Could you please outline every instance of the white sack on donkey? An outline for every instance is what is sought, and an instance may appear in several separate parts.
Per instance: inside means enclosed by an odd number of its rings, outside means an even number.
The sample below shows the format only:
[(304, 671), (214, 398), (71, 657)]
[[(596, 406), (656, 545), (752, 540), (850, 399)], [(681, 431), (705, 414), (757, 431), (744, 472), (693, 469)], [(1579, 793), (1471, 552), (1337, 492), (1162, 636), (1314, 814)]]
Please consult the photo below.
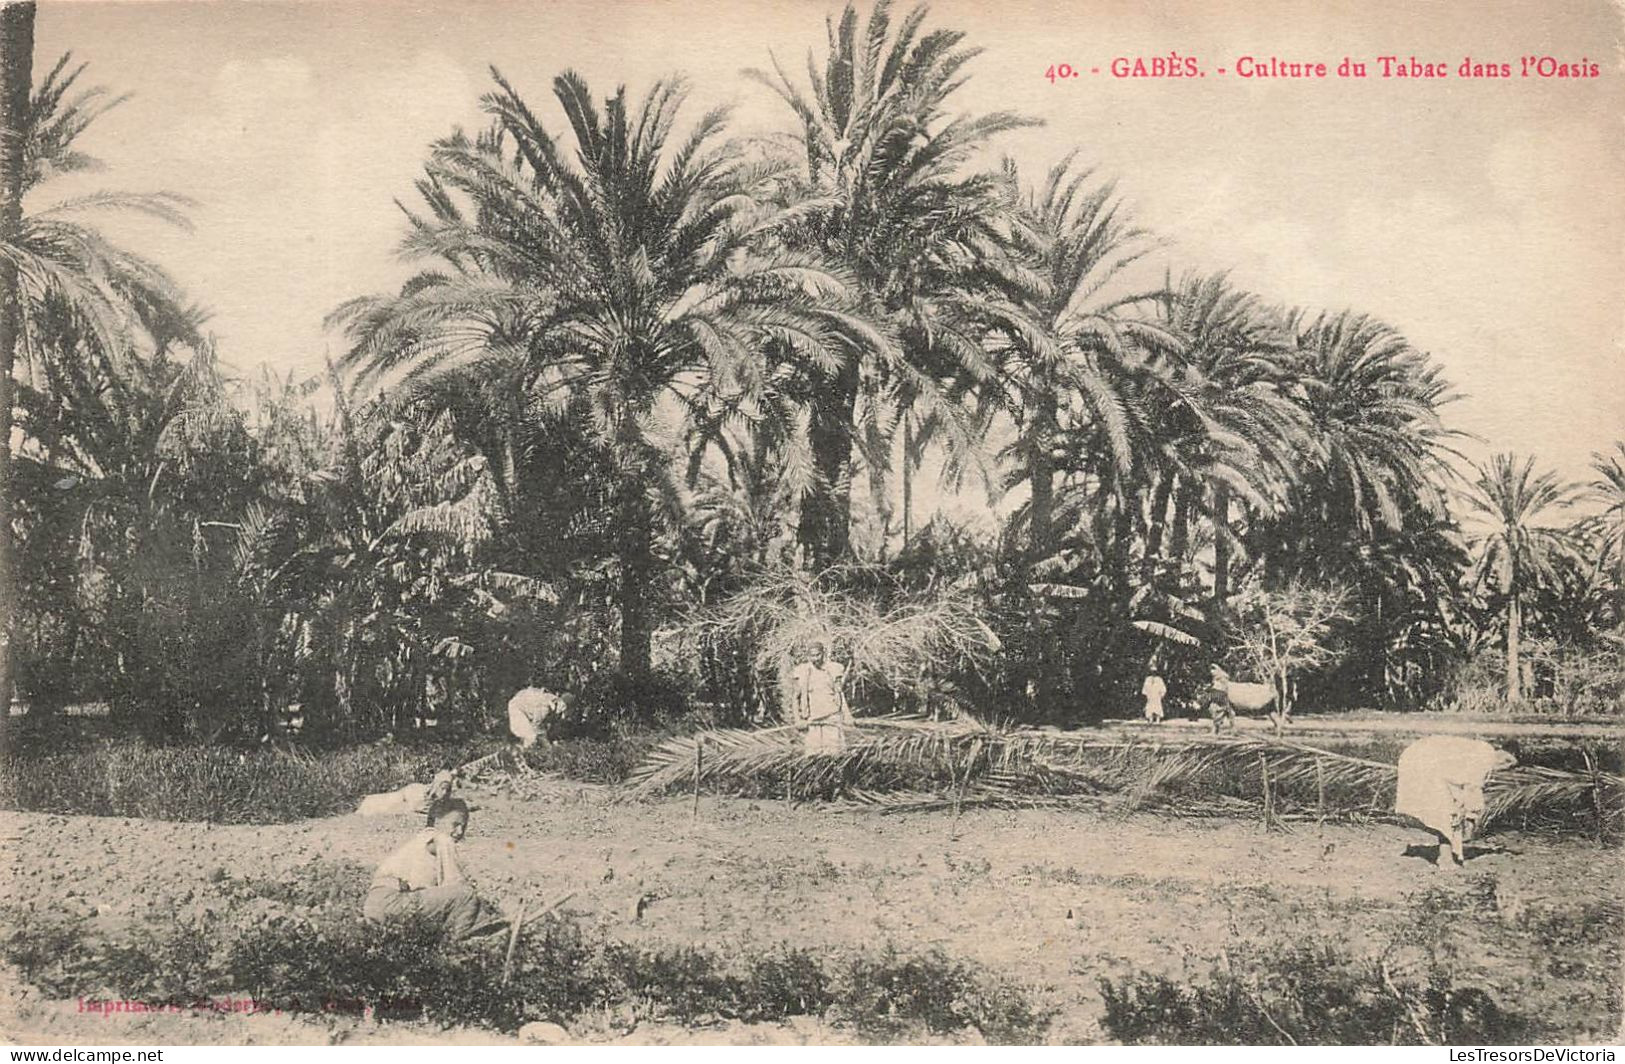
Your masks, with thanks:
[(1288, 683), (1288, 699), (1281, 704), (1276, 687), (1272, 684), (1232, 681), (1226, 671), (1216, 665), (1211, 668), (1211, 684), (1206, 695), (1206, 708), (1212, 721), (1215, 734), (1224, 726), (1235, 727), (1235, 712), (1240, 711), (1253, 714), (1264, 713), (1275, 725), (1278, 732), (1289, 721), (1294, 684)]
[(1240, 711), (1252, 713), (1262, 712), (1270, 708), (1276, 702), (1276, 692), (1272, 685), (1250, 682), (1231, 682), (1229, 686), (1230, 699), (1233, 706)]

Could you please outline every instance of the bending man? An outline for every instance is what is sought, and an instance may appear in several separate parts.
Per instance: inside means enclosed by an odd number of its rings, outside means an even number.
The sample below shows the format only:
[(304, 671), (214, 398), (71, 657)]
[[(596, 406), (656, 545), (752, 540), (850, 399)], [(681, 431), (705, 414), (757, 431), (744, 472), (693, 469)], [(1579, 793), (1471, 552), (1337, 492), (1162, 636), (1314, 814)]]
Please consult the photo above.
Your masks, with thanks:
[[(1440, 841), (1435, 864), (1441, 869), (1459, 867), (1465, 862), (1464, 843), (1475, 836), (1485, 811), (1484, 785), (1490, 773), (1516, 764), (1516, 756), (1480, 740), (1448, 735), (1431, 735), (1415, 741), (1402, 752), (1397, 767), (1396, 812), (1417, 821)], [(1446, 864), (1445, 853), (1449, 853), (1452, 862)]]

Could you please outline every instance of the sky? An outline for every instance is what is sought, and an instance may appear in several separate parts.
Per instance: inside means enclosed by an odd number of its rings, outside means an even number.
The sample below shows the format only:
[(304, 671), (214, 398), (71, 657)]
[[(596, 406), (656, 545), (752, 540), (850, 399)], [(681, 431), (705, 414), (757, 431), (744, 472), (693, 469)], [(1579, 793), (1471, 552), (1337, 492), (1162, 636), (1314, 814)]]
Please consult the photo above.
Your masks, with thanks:
[[(1375, 313), (1435, 357), (1462, 396), (1445, 414), (1475, 460), (1502, 449), (1532, 454), (1569, 476), (1584, 476), (1589, 456), (1625, 434), (1625, 74), (1621, 9), (1604, 0), (1502, 0), (1498, 2), (1090, 0), (989, 3), (938, 0), (927, 25), (964, 29), (982, 51), (954, 102), (966, 112), (1011, 109), (1043, 121), (995, 144), (1036, 177), (1070, 151), (1108, 177), (1163, 246), (1148, 268), (1220, 270), (1273, 303)], [(103, 172), (42, 189), (30, 209), (91, 188), (178, 192), (196, 201), (191, 233), (130, 219), (109, 219), (108, 232), (167, 267), (206, 308), (222, 356), (237, 367), (314, 373), (344, 342), (323, 329), (324, 316), (348, 297), (393, 289), (409, 272), (395, 252), (404, 228), (395, 199), (410, 200), (429, 143), (457, 126), (482, 127), (478, 101), (497, 65), (556, 131), (566, 128), (549, 90), (556, 73), (575, 68), (601, 96), (623, 82), (638, 96), (658, 77), (682, 73), (691, 84), (688, 118), (719, 102), (733, 105), (736, 134), (783, 128), (788, 113), (772, 94), (740, 75), (777, 57), (799, 78), (834, 6), (825, 0), (561, 0), (549, 3), (213, 0), (41, 0), (37, 24), (36, 73), (67, 51), (90, 64), (85, 80), (134, 95), (85, 134), (82, 146), (107, 164)], [(1237, 76), (1239, 59), (1364, 63), (1366, 79), (1269, 80)], [(1204, 76), (1163, 79), (1113, 78), (1113, 58), (1193, 57)], [(1445, 64), (1447, 79), (1381, 77), (1380, 55)], [(1595, 78), (1519, 77), (1524, 56), (1598, 69)], [(1462, 80), (1455, 72), (1464, 59), (1510, 64), (1508, 79)], [(1081, 73), (1050, 81), (1045, 70), (1064, 62)]]

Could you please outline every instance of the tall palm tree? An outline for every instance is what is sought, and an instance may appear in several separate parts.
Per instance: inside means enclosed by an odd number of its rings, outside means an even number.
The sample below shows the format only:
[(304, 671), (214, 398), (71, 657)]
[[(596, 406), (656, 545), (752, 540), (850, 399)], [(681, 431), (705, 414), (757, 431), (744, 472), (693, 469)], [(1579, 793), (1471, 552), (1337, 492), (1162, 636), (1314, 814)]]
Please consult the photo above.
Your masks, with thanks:
[(1469, 576), (1474, 587), (1480, 587), (1493, 576), (1506, 604), (1506, 698), (1511, 703), (1521, 699), (1520, 647), (1521, 601), (1538, 586), (1557, 580), (1557, 564), (1572, 553), (1567, 528), (1552, 521), (1577, 498), (1578, 489), (1561, 481), (1553, 471), (1536, 473), (1534, 459), (1499, 453), (1485, 466), (1479, 467), (1465, 494), (1470, 520), (1479, 527), (1469, 529), (1469, 540), (1476, 554)]
[[(1438, 410), (1454, 398), (1437, 365), (1392, 327), (1369, 316), (1348, 311), (1313, 315), (1298, 310), (1288, 319), (1301, 355), (1295, 389), (1321, 453), (1313, 469), (1295, 488), (1292, 507), (1304, 531), (1353, 528), (1366, 535), (1378, 528), (1400, 529), (1407, 505), (1416, 504), (1432, 515), (1445, 511), (1444, 486), (1451, 475), (1445, 461), (1452, 432), (1443, 428)], [(1313, 536), (1302, 542), (1312, 550)]]
[(1148, 577), (1164, 553), (1162, 527), (1171, 520), (1174, 561), (1183, 561), (1188, 548), (1190, 524), (1199, 509), (1205, 509), (1212, 523), (1214, 555), (1211, 621), (1221, 623), (1230, 589), (1232, 557), (1241, 541), (1232, 528), (1231, 506), (1238, 497), (1255, 516), (1271, 512), (1305, 460), (1312, 460), (1316, 449), (1303, 412), (1291, 394), (1295, 348), (1282, 318), (1251, 294), (1236, 289), (1223, 274), (1204, 275), (1192, 272), (1167, 285), (1159, 301), (1164, 326), (1184, 340), (1186, 346), (1176, 364), (1163, 374), (1162, 393), (1168, 401), (1157, 404), (1153, 434), (1158, 444), (1156, 489), (1152, 499), (1146, 558)]
[(1111, 290), (1120, 272), (1152, 248), (1147, 235), (1130, 223), (1110, 183), (1094, 183), (1092, 172), (1075, 167), (1071, 155), (1051, 169), (1041, 187), (1023, 190), (1018, 168), (1006, 162), (1010, 263), (998, 283), (1013, 312), (991, 315), (990, 351), (999, 367), (1004, 404), (1016, 417), (1018, 429), (1011, 480), (1025, 480), (1031, 494), (1027, 508), (1029, 552), (1035, 562), (1054, 550), (1056, 454), (1063, 425), (1089, 425), (1104, 447), (1095, 473), (1124, 488), (1117, 493), (1119, 512), (1127, 513), (1128, 487), (1146, 452), (1145, 419), (1135, 393), (1152, 361), (1177, 355), (1182, 342), (1140, 308), (1144, 296)]
[(1603, 507), (1596, 520), (1601, 527), (1605, 547), (1603, 552), (1604, 560), (1610, 553), (1616, 570), (1614, 574), (1615, 622), (1625, 621), (1625, 441), (1616, 441), (1612, 452), (1593, 452), (1591, 466), (1595, 475), (1588, 485), (1588, 497)]
[[(778, 143), (776, 156), (794, 171), (782, 192), (800, 218), (787, 238), (843, 267), (857, 279), (867, 313), (899, 336), (900, 345), (850, 350), (832, 364), (817, 366), (818, 386), (811, 392), (811, 440), (820, 490), (805, 500), (798, 532), (813, 568), (821, 568), (848, 553), (853, 459), (865, 449), (871, 477), (883, 471), (886, 460), (865, 425), (902, 405), (936, 407), (946, 427), (960, 421), (940, 388), (940, 366), (975, 375), (988, 373), (975, 326), (951, 304), (964, 293), (968, 274), (996, 252), (995, 212), (998, 184), (994, 175), (963, 173), (975, 154), (998, 134), (1029, 123), (1011, 113), (948, 117), (948, 100), (963, 83), (962, 70), (979, 50), (963, 47), (963, 32), (923, 29), (929, 9), (918, 5), (893, 28), (890, 0), (878, 0), (863, 27), (851, 3), (828, 29), (828, 51), (822, 65), (810, 54), (806, 87), (794, 83), (774, 58), (772, 72), (746, 71), (774, 91), (794, 114), (794, 125)], [(974, 432), (964, 426), (958, 435), (968, 443)]]
[[(54, 361), (84, 362), (109, 388), (142, 375), (134, 360), (161, 352), (173, 343), (196, 344), (201, 313), (188, 305), (169, 276), (152, 262), (109, 243), (86, 218), (105, 211), (135, 212), (184, 228), (186, 199), (167, 193), (144, 194), (104, 191), (25, 212), (23, 199), (59, 175), (95, 169), (99, 162), (78, 149), (77, 141), (92, 123), (123, 100), (98, 87), (74, 91), (85, 66), (73, 67), (65, 54), (30, 94), (34, 4), (10, 2), (0, 9), (0, 260), (0, 439), (11, 440), (16, 406), (38, 408), (37, 397), (50, 391)], [(0, 447), (0, 690), (9, 700), (12, 668), (8, 637), (15, 584), (13, 526), (16, 499), (8, 445)], [(19, 386), (19, 357), (25, 370)]]
[[(35, 4), (28, 2), (0, 6), (0, 243), (10, 245), (20, 233), (26, 176), (25, 168), (34, 36)], [(14, 357), (22, 316), (17, 264), (8, 256), (0, 256), (0, 709), (0, 727), (9, 713), (13, 690), (11, 666), (11, 632), (17, 585), (13, 571), (11, 449)]]
[(507, 397), (548, 403), (578, 419), (602, 450), (611, 469), (620, 580), (621, 668), (636, 676), (650, 669), (656, 562), (654, 493), (670, 457), (658, 423), (668, 411), (691, 426), (709, 422), (718, 404), (745, 403), (763, 391), (769, 379), (758, 353), (770, 344), (793, 350), (809, 361), (834, 365), (839, 350), (875, 342), (875, 333), (841, 307), (846, 283), (807, 254), (765, 248), (792, 216), (759, 206), (759, 173), (719, 139), (728, 117), (722, 109), (705, 114), (680, 142), (672, 138), (685, 91), (680, 81), (658, 81), (639, 106), (630, 106), (624, 87), (598, 107), (583, 79), (566, 72), (552, 83), (578, 149), (573, 163), (512, 86), (493, 70), (498, 88), (481, 99), (493, 127), (473, 140), (459, 132), (436, 143), (422, 187), (427, 213), (411, 216), (404, 252), (438, 267), (400, 297), (353, 301), (335, 313), (357, 340), (347, 362), (372, 374), (432, 375), (495, 357), (503, 359)]

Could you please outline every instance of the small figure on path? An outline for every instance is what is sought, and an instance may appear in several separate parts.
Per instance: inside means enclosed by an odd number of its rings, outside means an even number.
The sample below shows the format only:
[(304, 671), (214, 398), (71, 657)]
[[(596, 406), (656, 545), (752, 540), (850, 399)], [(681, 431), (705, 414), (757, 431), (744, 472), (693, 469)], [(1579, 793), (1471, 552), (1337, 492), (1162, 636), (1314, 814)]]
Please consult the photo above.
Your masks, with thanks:
[[(1430, 735), (1411, 743), (1398, 759), (1398, 779), (1395, 812), (1413, 819), (1440, 840), (1436, 861), (1437, 868), (1460, 868), (1465, 862), (1464, 843), (1475, 836), (1485, 810), (1484, 785), (1490, 773), (1514, 765), (1517, 757), (1484, 741), (1451, 735)], [(1444, 861), (1447, 847), (1452, 861)]]
[(821, 642), (814, 645), (809, 660), (798, 665), (792, 674), (793, 708), (795, 719), (807, 727), (805, 752), (813, 754), (838, 754), (845, 748), (843, 726), (853, 724), (853, 719), (843, 691), (845, 667), (830, 657), (828, 643)]
[(429, 915), (441, 923), (445, 940), (456, 941), (498, 929), (505, 924), (501, 917), (481, 901), (467, 880), (458, 861), (456, 847), (468, 828), (470, 809), (462, 799), (448, 797), (437, 800), (429, 812), (429, 825), (379, 864), (362, 908), (365, 919), (378, 922), (412, 913)]
[(1206, 708), (1212, 722), (1214, 735), (1219, 734), (1222, 726), (1226, 724), (1233, 730), (1235, 729), (1235, 710), (1230, 698), (1230, 676), (1221, 666), (1215, 664), (1210, 667), (1210, 686), (1206, 695)]
[(1167, 690), (1166, 683), (1160, 674), (1157, 664), (1153, 661), (1148, 669), (1148, 673), (1142, 685), (1141, 692), (1145, 700), (1144, 717), (1148, 723), (1161, 723), (1165, 715), (1163, 703)]

